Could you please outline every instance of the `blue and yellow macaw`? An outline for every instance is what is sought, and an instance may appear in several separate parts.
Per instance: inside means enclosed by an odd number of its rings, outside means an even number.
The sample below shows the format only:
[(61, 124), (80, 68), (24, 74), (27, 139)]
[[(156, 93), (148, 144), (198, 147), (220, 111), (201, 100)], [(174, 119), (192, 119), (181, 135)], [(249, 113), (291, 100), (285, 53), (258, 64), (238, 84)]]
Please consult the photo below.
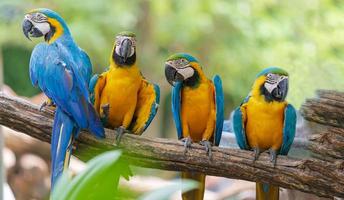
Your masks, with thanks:
[[(268, 150), (271, 158), (271, 162), (275, 165), (276, 163), (277, 155), (287, 155), (294, 140), (296, 127), (296, 112), (293, 106), (287, 103), (286, 98), (288, 90), (288, 73), (281, 68), (273, 67), (265, 69), (258, 74), (251, 91), (248, 97), (246, 97), (243, 103), (234, 112), (232, 116), (232, 125), (236, 138), (238, 144), (241, 149), (252, 150), (255, 152), (254, 160), (257, 160), (261, 152)], [(279, 187), (257, 182), (256, 189), (256, 200), (274, 200), (279, 199)]]
[[(198, 61), (190, 55), (183, 53), (179, 53), (169, 57), (165, 64), (165, 75), (168, 82), (173, 86), (172, 93), (172, 110), (178, 136), (184, 143), (186, 153), (191, 146), (192, 142), (198, 142), (205, 147), (206, 152), (211, 158), (211, 149), (212, 145), (218, 146), (220, 142), (224, 117), (224, 98), (220, 76), (214, 76), (213, 82), (206, 77)], [(196, 189), (182, 194), (183, 200), (202, 200), (204, 195), (205, 183), (205, 175), (200, 173), (182, 172), (182, 179), (192, 179), (198, 181), (201, 185)]]
[(94, 75), (90, 82), (90, 86), (91, 98), (95, 109), (99, 114), (104, 125), (110, 128), (117, 129), (118, 133), (116, 140), (118, 144), (124, 132), (129, 131), (140, 136), (150, 124), (157, 112), (160, 96), (159, 85), (149, 83), (142, 75), (136, 61), (136, 37), (134, 33), (128, 32), (123, 32), (118, 34), (110, 57), (110, 65), (107, 71), (99, 75)]
[(30, 37), (44, 37), (45, 42), (36, 45), (31, 55), (30, 64), (30, 77), (33, 85), (39, 87), (54, 103), (57, 106), (54, 119), (51, 143), (52, 174), (51, 178), (52, 188), (64, 169), (68, 167), (71, 154), (73, 141), (78, 135), (81, 129), (87, 129), (96, 136), (101, 138), (105, 137), (102, 124), (89, 99), (88, 84), (92, 71), (92, 67), (89, 59), (86, 53), (78, 47), (74, 41), (68, 28), (64, 20), (55, 12), (50, 9), (36, 9), (26, 14), (23, 23), (23, 31), (28, 40)]

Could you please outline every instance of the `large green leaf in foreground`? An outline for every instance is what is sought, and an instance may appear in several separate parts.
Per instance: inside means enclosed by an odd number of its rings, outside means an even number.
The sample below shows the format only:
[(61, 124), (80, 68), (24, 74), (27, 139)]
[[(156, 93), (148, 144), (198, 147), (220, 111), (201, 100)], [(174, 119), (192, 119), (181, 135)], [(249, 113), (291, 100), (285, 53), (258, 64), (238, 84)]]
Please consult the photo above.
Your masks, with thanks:
[(62, 200), (73, 199), (77, 200), (98, 199), (114, 199), (118, 192), (117, 188), (119, 180), (121, 173), (121, 167), (127, 167), (120, 164), (119, 160), (121, 153), (120, 151), (111, 151), (102, 154), (94, 158), (88, 162), (85, 170), (80, 173), (71, 180), (70, 177), (71, 177), (69, 172), (64, 173), (59, 180), (53, 193), (53, 200)]

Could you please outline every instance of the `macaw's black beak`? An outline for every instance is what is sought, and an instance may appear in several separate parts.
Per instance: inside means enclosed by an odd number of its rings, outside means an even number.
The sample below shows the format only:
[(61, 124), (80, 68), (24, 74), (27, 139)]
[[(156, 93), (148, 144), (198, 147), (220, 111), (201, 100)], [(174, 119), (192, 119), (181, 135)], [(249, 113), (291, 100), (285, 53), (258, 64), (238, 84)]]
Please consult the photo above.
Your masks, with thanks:
[(30, 20), (24, 19), (22, 26), (23, 32), (27, 39), (28, 38), (30, 40), (31, 40), (29, 34), (33, 28), (33, 24), (29, 21)]
[(34, 26), (30, 20), (26, 19), (24, 19), (22, 26), (24, 35), (30, 40), (30, 36), (33, 37), (42, 37), (43, 35), (43, 34), (39, 29)]
[(174, 86), (175, 82), (180, 82), (184, 80), (184, 77), (180, 74), (178, 72), (175, 68), (167, 64), (165, 66), (165, 76), (167, 80), (170, 84), (172, 86)]
[(283, 79), (285, 80), (280, 81), (277, 86), (272, 92), (272, 94), (276, 100), (280, 101), (284, 101), (287, 95), (288, 91), (288, 79)]
[(123, 60), (125, 63), (127, 59), (131, 54), (131, 50), (132, 44), (131, 40), (127, 39), (124, 39), (121, 44), (120, 46), (120, 50), (119, 51), (120, 55), (123, 59)]

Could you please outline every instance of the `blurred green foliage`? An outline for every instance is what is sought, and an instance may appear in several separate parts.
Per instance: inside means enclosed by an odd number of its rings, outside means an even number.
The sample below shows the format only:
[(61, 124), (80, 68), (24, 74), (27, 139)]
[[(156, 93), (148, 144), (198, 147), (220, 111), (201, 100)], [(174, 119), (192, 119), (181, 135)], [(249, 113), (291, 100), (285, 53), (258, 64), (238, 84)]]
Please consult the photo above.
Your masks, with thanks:
[(121, 152), (118, 150), (114, 150), (103, 153), (95, 157), (88, 161), (85, 169), (74, 177), (72, 179), (69, 170), (64, 171), (63, 175), (59, 178), (54, 188), (51, 199), (56, 200), (67, 200), (71, 199), (78, 200), (109, 199), (137, 199), (139, 195), (135, 192), (131, 191), (127, 188), (119, 188), (119, 180), (122, 173), (123, 165), (120, 160)]
[(197, 187), (198, 183), (192, 180), (184, 180), (181, 184), (181, 180), (173, 181), (166, 186), (160, 187), (152, 191), (145, 194), (140, 194), (127, 188), (122, 187), (118, 184), (123, 171), (123, 167), (128, 165), (120, 160), (121, 151), (117, 150), (113, 150), (101, 154), (88, 161), (85, 169), (74, 177), (72, 179), (70, 173), (67, 169), (58, 180), (52, 194), (52, 200), (67, 200), (71, 199), (76, 200), (91, 200), (100, 199), (104, 200), (119, 199), (129, 199), (152, 200), (169, 200), (173, 194), (181, 190), (184, 192), (191, 190)]
[(31, 96), (39, 92), (39, 89), (34, 87), (29, 87), (31, 82), (29, 76), (29, 71), (27, 66), (30, 59), (30, 52), (26, 49), (22, 47), (18, 46), (14, 46), (8, 45), (10, 46), (4, 46), (3, 51), (3, 55), (5, 64), (4, 69), (4, 82), (9, 85), (14, 87), (15, 91), (19, 94), (26, 96)]
[[(289, 101), (299, 107), (306, 97), (314, 96), (314, 89), (321, 88), (342, 90), (344, 83), (343, 79), (344, 75), (344, 47), (344, 2), (336, 0), (292, 0), (288, 1), (268, 0), (255, 1), (251, 0), (230, 1), (222, 0), (183, 0), (143, 1), (129, 0), (118, 1), (102, 0), (93, 1), (77, 0), (70, 1), (66, 0), (53, 1), (49, 0), (1, 0), (0, 5), (0, 45), (4, 48), (13, 45), (30, 50), (38, 41), (30, 42), (25, 39), (21, 30), (21, 22), (25, 12), (35, 7), (47, 7), (55, 10), (61, 14), (67, 22), (76, 41), (90, 56), (94, 65), (95, 71), (100, 71), (106, 67), (116, 33), (126, 29), (136, 32), (138, 37), (138, 59), (144, 75), (162, 86), (164, 96), (169, 87), (164, 78), (164, 61), (170, 54), (181, 51), (190, 53), (197, 57), (210, 78), (215, 74), (220, 74), (223, 80), (228, 110), (239, 104), (248, 93), (255, 76), (261, 69), (273, 65), (287, 69), (291, 75)], [(20, 92), (25, 89), (17, 87), (16, 83), (25, 88), (31, 87), (29, 82), (23, 83), (13, 81), (14, 78), (21, 79), (21, 75), (14, 77), (8, 74), (13, 73), (19, 73), (11, 63), (13, 71), (6, 69), (6, 82)], [(19, 52), (11, 55), (19, 60), (25, 57)], [(11, 68), (6, 61), (10, 55), (5, 55), (5, 68)], [(27, 73), (21, 69), (20, 73)]]

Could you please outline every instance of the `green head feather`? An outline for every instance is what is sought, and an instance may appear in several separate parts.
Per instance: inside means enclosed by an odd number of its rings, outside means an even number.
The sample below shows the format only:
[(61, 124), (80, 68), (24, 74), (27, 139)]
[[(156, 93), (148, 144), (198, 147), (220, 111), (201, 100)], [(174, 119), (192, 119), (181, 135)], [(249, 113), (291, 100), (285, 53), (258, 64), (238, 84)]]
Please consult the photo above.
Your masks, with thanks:
[(288, 72), (278, 67), (269, 67), (267, 68), (266, 68), (259, 73), (258, 73), (256, 77), (258, 78), (258, 77), (269, 74), (270, 73), (281, 75), (288, 76)]
[(183, 58), (190, 62), (197, 62), (198, 64), (198, 60), (192, 56), (186, 53), (176, 53), (178, 54), (174, 54), (170, 56), (167, 60), (167, 61), (180, 59)]
[(135, 33), (128, 31), (122, 31), (124, 32), (120, 32), (120, 33), (116, 35), (119, 36), (134, 37), (136, 37)]

